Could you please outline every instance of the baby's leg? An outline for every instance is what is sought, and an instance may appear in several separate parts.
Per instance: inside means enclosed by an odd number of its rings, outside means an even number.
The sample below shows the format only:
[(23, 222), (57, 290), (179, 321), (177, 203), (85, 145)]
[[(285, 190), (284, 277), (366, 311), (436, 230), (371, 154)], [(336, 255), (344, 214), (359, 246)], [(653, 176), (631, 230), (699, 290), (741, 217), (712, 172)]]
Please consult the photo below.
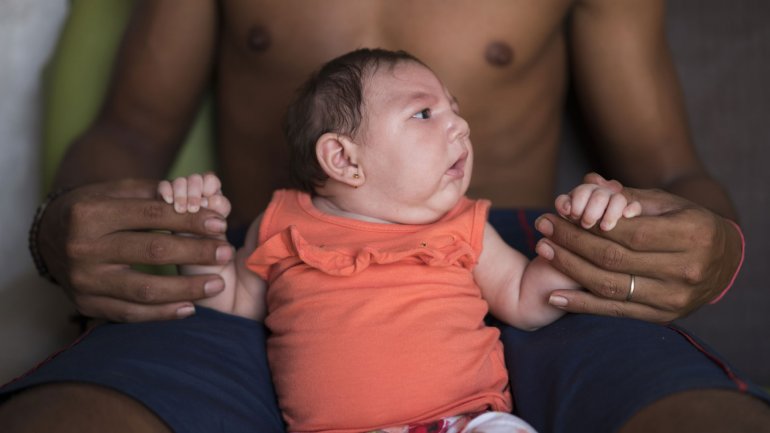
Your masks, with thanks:
[(476, 417), (469, 422), (460, 433), (537, 433), (535, 429), (519, 417), (508, 413), (500, 412), (486, 412)]

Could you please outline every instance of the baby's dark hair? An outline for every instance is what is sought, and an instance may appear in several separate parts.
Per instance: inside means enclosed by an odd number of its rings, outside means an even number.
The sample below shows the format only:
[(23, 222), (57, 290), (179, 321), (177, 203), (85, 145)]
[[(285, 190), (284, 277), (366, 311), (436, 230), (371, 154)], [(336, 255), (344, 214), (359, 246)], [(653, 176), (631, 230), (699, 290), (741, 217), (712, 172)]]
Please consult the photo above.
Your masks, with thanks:
[(299, 88), (296, 98), (289, 107), (284, 122), (284, 131), (289, 147), (291, 179), (295, 187), (312, 194), (316, 187), (322, 186), (328, 177), (318, 162), (315, 147), (318, 138), (325, 133), (332, 132), (352, 138), (357, 132), (362, 122), (364, 80), (370, 77), (382, 66), (392, 68), (401, 62), (410, 61), (425, 65), (412, 55), (404, 51), (392, 51), (381, 49), (358, 49), (329, 61), (316, 72)]

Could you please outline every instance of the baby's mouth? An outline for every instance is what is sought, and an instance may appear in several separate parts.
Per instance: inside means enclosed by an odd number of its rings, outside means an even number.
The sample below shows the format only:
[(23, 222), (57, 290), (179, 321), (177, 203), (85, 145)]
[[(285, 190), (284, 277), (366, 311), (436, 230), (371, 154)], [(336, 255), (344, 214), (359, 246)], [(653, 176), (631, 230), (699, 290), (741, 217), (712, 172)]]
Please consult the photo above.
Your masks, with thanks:
[(464, 170), (468, 157), (468, 153), (466, 150), (451, 167), (447, 171), (447, 175), (454, 177), (464, 177)]

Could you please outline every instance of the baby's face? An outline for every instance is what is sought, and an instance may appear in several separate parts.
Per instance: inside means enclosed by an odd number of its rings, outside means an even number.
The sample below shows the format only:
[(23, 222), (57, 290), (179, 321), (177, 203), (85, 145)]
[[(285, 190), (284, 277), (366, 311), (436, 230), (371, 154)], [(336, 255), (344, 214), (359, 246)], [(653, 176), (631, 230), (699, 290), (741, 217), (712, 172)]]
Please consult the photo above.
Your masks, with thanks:
[(460, 116), (457, 102), (435, 75), (427, 68), (415, 62), (401, 62), (392, 69), (382, 68), (364, 85), (364, 106), (362, 127), (357, 139), (362, 143), (362, 163), (366, 178), (367, 197), (377, 206), (377, 217), (398, 223), (421, 224), (434, 221), (453, 208), (468, 189), (471, 177), (473, 156), (468, 123)]

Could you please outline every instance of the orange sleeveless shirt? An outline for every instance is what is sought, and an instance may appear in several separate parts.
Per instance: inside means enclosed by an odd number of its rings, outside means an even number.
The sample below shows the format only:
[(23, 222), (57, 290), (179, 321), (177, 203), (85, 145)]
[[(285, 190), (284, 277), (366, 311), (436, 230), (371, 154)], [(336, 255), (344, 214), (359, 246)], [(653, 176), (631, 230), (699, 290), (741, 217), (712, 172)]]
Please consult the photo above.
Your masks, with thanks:
[(248, 267), (268, 282), (266, 326), (272, 331), (266, 347), (279, 403), (290, 431), (352, 432), (432, 421), (443, 417), (486, 410), (510, 411), (512, 406), (498, 329), (485, 326), (483, 319), (489, 309), (473, 279), (472, 270), (479, 256), (489, 202), (465, 199), (438, 221), (427, 225), (406, 225), (365, 222), (322, 213), (313, 206), (310, 195), (292, 190), (276, 191), (261, 221), (259, 245), (246, 262)]

